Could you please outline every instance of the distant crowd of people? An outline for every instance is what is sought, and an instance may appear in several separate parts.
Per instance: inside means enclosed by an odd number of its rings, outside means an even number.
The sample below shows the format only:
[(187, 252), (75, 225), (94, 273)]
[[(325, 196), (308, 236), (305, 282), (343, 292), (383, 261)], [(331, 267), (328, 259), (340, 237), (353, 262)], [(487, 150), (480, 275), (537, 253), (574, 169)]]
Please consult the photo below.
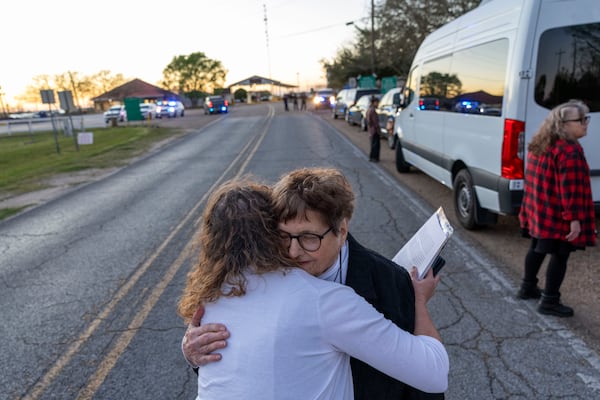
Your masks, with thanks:
[[(291, 92), (293, 93), (288, 93), (284, 94), (283, 99), (285, 111), (289, 111), (289, 104), (291, 101), (294, 111), (306, 111), (306, 105), (307, 97), (306, 93), (302, 92), (298, 93)], [(300, 106), (299, 104), (300, 101)]]

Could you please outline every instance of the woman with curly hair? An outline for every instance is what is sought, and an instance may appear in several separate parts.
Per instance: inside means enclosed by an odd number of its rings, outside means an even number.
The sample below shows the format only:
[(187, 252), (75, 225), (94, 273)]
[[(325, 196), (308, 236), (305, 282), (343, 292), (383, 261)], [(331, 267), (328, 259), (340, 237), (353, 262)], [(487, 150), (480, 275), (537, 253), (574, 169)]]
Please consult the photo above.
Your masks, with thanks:
[[(525, 176), (524, 196), (519, 215), (521, 229), (524, 236), (531, 238), (531, 245), (525, 258), (524, 273), (522, 284), (517, 296), (522, 299), (541, 298), (538, 308), (539, 313), (563, 317), (575, 315), (573, 309), (560, 302), (560, 287), (565, 277), (569, 255), (576, 250), (595, 245), (596, 239), (595, 214), (590, 181), (590, 170), (578, 139), (585, 137), (590, 120), (589, 109), (582, 101), (572, 100), (553, 108), (529, 143)], [(537, 275), (547, 253), (551, 256), (547, 267), (544, 291), (540, 290), (537, 285)]]
[[(226, 324), (231, 333), (220, 362), (207, 364), (198, 370), (198, 399), (354, 399), (350, 361), (350, 355), (368, 363), (385, 373), (429, 393), (446, 391), (449, 362), (447, 353), (438, 338), (424, 335), (416, 336), (401, 329), (385, 318), (350, 288), (344, 285), (316, 278), (297, 266), (289, 257), (285, 239), (298, 242), (303, 246), (316, 250), (328, 232), (321, 234), (282, 235), (278, 228), (278, 218), (273, 209), (270, 189), (266, 186), (247, 181), (232, 181), (220, 187), (212, 194), (204, 211), (200, 237), (200, 259), (190, 272), (178, 309), (180, 315), (189, 323), (198, 307), (203, 304), (205, 311), (203, 319), (207, 324), (216, 321)], [(430, 277), (431, 284), (426, 295), (432, 297), (437, 281)]]

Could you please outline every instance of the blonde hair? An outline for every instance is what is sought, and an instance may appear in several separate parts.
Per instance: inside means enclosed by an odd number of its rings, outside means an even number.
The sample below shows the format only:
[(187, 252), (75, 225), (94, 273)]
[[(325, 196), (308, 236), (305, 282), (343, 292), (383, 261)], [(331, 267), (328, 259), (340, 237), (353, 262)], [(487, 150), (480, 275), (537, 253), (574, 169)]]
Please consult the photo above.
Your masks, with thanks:
[(544, 120), (532, 139), (528, 146), (528, 150), (538, 156), (542, 154), (552, 145), (559, 140), (576, 140), (576, 138), (570, 136), (564, 128), (565, 123), (569, 120), (584, 118), (589, 112), (588, 106), (580, 100), (571, 100), (553, 108)]
[(278, 231), (278, 219), (273, 211), (272, 192), (268, 186), (256, 183), (245, 178), (227, 182), (215, 190), (211, 195), (204, 210), (199, 239), (200, 254), (199, 259), (187, 276), (187, 282), (178, 305), (178, 313), (188, 324), (199, 305), (215, 301), (222, 296), (243, 296), (246, 292), (246, 283), (245, 272), (252, 271), (259, 274), (297, 266), (283, 246)]

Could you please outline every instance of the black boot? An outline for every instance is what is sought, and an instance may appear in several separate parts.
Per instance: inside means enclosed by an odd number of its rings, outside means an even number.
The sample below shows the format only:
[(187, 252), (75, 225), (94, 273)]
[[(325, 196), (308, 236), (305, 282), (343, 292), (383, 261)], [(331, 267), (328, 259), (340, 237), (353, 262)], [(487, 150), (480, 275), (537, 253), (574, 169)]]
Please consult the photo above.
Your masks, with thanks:
[(527, 282), (523, 281), (519, 290), (517, 294), (517, 298), (525, 300), (530, 299), (539, 299), (541, 296), (541, 289), (537, 286), (537, 282)]
[(547, 295), (544, 293), (542, 293), (540, 302), (537, 309), (539, 313), (547, 315), (551, 315), (561, 317), (570, 317), (574, 315), (574, 310), (570, 307), (567, 306), (560, 303), (560, 295)]

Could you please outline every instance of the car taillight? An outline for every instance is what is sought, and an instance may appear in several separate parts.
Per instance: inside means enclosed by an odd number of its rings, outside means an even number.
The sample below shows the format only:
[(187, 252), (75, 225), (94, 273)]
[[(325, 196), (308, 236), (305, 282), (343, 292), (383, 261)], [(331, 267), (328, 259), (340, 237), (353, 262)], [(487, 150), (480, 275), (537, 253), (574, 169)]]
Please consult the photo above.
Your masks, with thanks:
[(525, 122), (511, 119), (506, 119), (504, 123), (504, 135), (502, 149), (501, 176), (508, 179), (524, 179), (524, 172)]
[(212, 101), (208, 101), (208, 107), (211, 108), (213, 107)]
[(228, 102), (226, 99), (224, 102), (225, 107), (226, 106), (228, 106)]

